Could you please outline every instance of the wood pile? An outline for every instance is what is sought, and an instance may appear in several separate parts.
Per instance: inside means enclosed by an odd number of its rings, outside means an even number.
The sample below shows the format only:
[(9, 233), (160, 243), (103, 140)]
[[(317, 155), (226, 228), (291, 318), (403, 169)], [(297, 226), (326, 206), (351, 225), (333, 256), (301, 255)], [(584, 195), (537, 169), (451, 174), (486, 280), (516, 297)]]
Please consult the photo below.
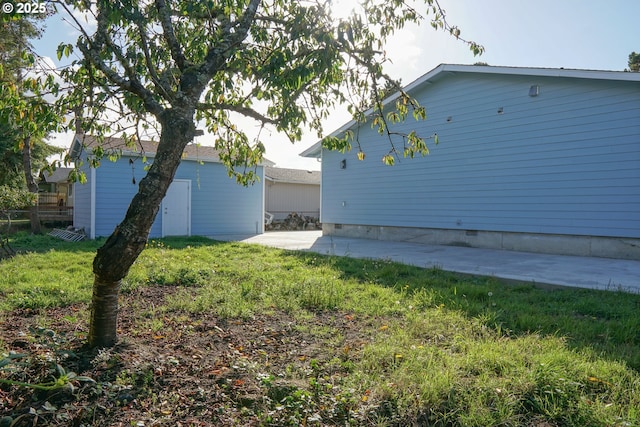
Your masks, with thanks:
[(321, 224), (318, 218), (316, 218), (292, 212), (283, 220), (275, 220), (266, 226), (266, 230), (271, 231), (289, 231), (312, 230), (321, 229)]

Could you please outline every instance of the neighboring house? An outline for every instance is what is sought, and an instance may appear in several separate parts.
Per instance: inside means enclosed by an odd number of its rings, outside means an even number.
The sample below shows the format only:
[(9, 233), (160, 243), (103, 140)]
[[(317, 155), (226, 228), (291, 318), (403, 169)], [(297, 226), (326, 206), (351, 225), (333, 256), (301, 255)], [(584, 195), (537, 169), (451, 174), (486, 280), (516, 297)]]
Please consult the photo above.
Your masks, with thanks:
[(274, 216), (274, 220), (281, 220), (285, 218), (290, 214), (295, 212), (302, 215), (318, 218), (320, 213), (320, 171), (311, 171), (270, 167), (266, 167), (265, 171), (266, 193), (266, 211)]
[[(257, 171), (260, 181), (248, 187), (244, 187), (228, 176), (226, 167), (220, 162), (215, 150), (211, 147), (188, 145), (174, 179), (166, 195), (150, 232), (150, 238), (177, 235), (255, 234), (264, 233), (264, 166), (258, 166)], [(119, 153), (119, 158), (114, 162), (105, 157), (97, 168), (90, 168), (87, 160), (98, 146), (97, 141), (89, 135), (76, 135), (69, 153), (79, 164), (87, 179), (85, 184), (75, 183), (74, 227), (83, 228), (90, 238), (110, 235), (123, 218), (133, 197), (138, 192), (138, 183), (146, 174), (145, 167), (153, 163), (157, 142), (143, 141), (134, 147), (126, 147), (122, 139), (110, 138), (100, 146), (108, 153)]]
[[(385, 166), (380, 159), (392, 149), (389, 140), (366, 123), (359, 129), (359, 139), (367, 158), (358, 162), (355, 151), (344, 153), (323, 149), (320, 142), (303, 152), (302, 156), (322, 158), (322, 221), (324, 234), (538, 252), (640, 259), (640, 73), (482, 66), (441, 65), (404, 88), (427, 108), (427, 120), (416, 122), (411, 118), (393, 129), (408, 132), (415, 129), (423, 136), (438, 135), (439, 145), (427, 140), (431, 155), (409, 159), (402, 156), (402, 140), (395, 138), (394, 143), (399, 152), (395, 166)], [(332, 134), (340, 135), (357, 124), (349, 122)], [(394, 96), (385, 101), (393, 104)]]
[(40, 174), (38, 200), (38, 214), (41, 221), (71, 222), (73, 219), (73, 208), (74, 204), (73, 189), (73, 185), (69, 180), (69, 174), (73, 168), (58, 168), (51, 172), (43, 170)]

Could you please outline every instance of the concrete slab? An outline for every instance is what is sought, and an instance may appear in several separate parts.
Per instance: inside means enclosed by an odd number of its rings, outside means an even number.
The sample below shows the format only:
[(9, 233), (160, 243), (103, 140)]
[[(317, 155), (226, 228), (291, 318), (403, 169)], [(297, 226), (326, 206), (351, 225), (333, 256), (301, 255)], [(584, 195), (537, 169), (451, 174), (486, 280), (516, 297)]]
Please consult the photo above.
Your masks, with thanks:
[(640, 293), (640, 261), (542, 254), (489, 249), (430, 245), (415, 243), (327, 236), (323, 236), (321, 231), (294, 231), (292, 232), (271, 232), (253, 236), (225, 235), (209, 236), (213, 239), (227, 241), (240, 241), (284, 249), (310, 251), (327, 255), (346, 256), (365, 259), (385, 259), (425, 268), (436, 267), (449, 271), (475, 275), (492, 276), (503, 279), (540, 284), (608, 290), (619, 290), (636, 293)]

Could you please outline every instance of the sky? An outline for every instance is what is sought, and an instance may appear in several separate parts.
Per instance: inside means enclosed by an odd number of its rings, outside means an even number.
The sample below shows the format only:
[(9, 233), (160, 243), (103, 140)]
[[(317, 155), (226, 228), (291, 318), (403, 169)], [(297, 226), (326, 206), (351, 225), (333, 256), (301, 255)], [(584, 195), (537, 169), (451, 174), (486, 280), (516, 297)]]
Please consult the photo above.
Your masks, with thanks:
[[(467, 46), (444, 32), (435, 30), (426, 22), (419, 27), (407, 26), (389, 41), (386, 51), (390, 61), (386, 70), (406, 85), (441, 64), (472, 64), (480, 61), (496, 66), (536, 67), (623, 71), (627, 66), (628, 56), (632, 51), (640, 52), (640, 1), (633, 0), (476, 0), (440, 0), (441, 7), (445, 10), (449, 24), (459, 26), (462, 37), (484, 45), (485, 51), (482, 56), (474, 56)], [(267, 151), (265, 156), (279, 167), (319, 170), (321, 165), (317, 160), (301, 158), (298, 154), (318, 141), (315, 133), (306, 133), (301, 142), (292, 145), (285, 136), (273, 132), (262, 135)], [(61, 41), (73, 42), (76, 38), (71, 27), (57, 16), (49, 19), (45, 35), (33, 43), (37, 52), (57, 63), (56, 48)], [(349, 120), (349, 116), (343, 108), (336, 110), (324, 124), (325, 134), (337, 129)], [(53, 135), (50, 143), (66, 147), (71, 143), (71, 134)], [(334, 0), (337, 11), (351, 10), (356, 0)], [(197, 139), (198, 144), (211, 145), (205, 134)]]

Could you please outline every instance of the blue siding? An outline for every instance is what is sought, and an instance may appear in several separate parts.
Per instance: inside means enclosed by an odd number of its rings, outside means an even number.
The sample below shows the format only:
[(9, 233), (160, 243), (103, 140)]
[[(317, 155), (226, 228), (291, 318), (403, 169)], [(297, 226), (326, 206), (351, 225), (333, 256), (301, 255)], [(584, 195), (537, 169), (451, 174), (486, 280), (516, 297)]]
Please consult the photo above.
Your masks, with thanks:
[[(104, 159), (96, 170), (96, 217), (95, 221), (96, 237), (110, 235), (118, 224), (123, 220), (132, 198), (138, 192), (138, 184), (145, 174), (144, 166), (139, 158), (135, 158), (133, 165), (129, 164), (129, 158), (124, 157), (115, 162)], [(161, 224), (156, 220), (153, 225), (150, 233), (151, 237), (161, 235)], [(135, 185), (133, 181), (135, 176)]]
[[(260, 182), (248, 187), (243, 187), (227, 176), (226, 169), (222, 164), (214, 163), (199, 164), (193, 161), (183, 160), (176, 173), (175, 179), (188, 179), (192, 181), (191, 210), (191, 235), (208, 235), (230, 233), (252, 234), (262, 232), (263, 212), (263, 168), (259, 167), (258, 173), (261, 178)], [(140, 158), (135, 158), (132, 167), (127, 156), (115, 162), (105, 160), (95, 171), (96, 176), (95, 237), (108, 236), (123, 219), (133, 197), (137, 192), (139, 183), (146, 173)], [(88, 229), (90, 225), (90, 200), (91, 184), (76, 185), (76, 226), (83, 226)], [(150, 237), (160, 237), (162, 233), (162, 217), (158, 214), (150, 232)]]
[(176, 174), (175, 179), (192, 179), (191, 209), (192, 215), (191, 220), (192, 234), (197, 235), (230, 234), (253, 234), (261, 232), (264, 219), (263, 208), (263, 170), (261, 166), (258, 171), (261, 181), (251, 186), (244, 187), (236, 183), (235, 179), (229, 178), (225, 167), (218, 163), (210, 163), (200, 164), (190, 161), (183, 161)]
[[(427, 108), (428, 120), (417, 123), (411, 119), (395, 128), (401, 131), (417, 130), (424, 135), (439, 134), (439, 146), (430, 145), (431, 154), (425, 158), (399, 159), (394, 167), (384, 166), (379, 159), (390, 150), (389, 140), (379, 136), (366, 124), (360, 131), (360, 140), (367, 157), (364, 162), (357, 161), (355, 152), (345, 154), (323, 150), (322, 222), (328, 223), (583, 235), (640, 238), (640, 83), (578, 79), (472, 74), (455, 74), (442, 77), (432, 84), (423, 86), (415, 95)], [(540, 96), (528, 97), (529, 87), (534, 84), (540, 85)], [(347, 158), (347, 168), (343, 170), (338, 165), (343, 158)], [(402, 141), (395, 139), (394, 144), (401, 150)]]

